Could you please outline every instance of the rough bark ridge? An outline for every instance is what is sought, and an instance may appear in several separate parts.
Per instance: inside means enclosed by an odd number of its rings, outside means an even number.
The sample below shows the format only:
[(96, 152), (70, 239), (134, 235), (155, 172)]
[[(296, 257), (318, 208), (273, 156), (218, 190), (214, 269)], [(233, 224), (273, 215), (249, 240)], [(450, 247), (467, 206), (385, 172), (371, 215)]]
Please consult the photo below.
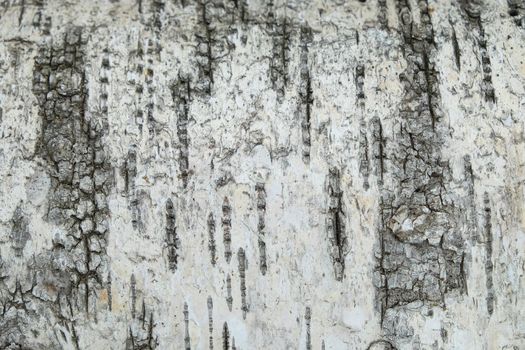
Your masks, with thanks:
[(0, 324), (0, 349), (508, 349), (525, 349), (525, 205), (525, 123), (525, 3), (521, 0), (336, 0), (324, 1), (276, 0), (21, 0), (0, 2)]

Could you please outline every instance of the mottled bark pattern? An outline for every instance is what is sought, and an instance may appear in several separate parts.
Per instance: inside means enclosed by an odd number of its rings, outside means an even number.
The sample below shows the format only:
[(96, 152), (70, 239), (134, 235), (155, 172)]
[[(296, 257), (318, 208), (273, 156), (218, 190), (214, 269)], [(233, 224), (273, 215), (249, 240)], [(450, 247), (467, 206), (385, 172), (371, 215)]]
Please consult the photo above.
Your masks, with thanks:
[(0, 307), (0, 349), (324, 349), (484, 349), (525, 350), (525, 200), (525, 2), (521, 0), (90, 0), (0, 0)]

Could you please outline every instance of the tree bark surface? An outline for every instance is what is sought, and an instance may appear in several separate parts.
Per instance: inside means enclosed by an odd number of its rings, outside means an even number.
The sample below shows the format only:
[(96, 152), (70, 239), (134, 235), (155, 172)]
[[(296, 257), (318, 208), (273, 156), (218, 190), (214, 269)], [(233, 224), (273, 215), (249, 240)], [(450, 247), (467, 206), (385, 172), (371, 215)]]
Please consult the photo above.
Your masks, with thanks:
[(11, 349), (490, 349), (525, 350), (525, 2), (521, 0), (269, 0), (0, 0), (0, 348)]

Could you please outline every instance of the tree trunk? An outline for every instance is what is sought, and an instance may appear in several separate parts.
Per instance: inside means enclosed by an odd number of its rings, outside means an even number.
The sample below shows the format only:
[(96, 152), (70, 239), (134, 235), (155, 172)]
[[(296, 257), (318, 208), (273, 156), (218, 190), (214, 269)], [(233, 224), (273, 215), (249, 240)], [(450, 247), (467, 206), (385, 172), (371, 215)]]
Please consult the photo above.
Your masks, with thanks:
[(200, 0), (5, 0), (0, 5), (0, 349), (521, 349), (525, 348), (525, 129), (525, 2), (521, 0), (343, 0), (322, 1)]

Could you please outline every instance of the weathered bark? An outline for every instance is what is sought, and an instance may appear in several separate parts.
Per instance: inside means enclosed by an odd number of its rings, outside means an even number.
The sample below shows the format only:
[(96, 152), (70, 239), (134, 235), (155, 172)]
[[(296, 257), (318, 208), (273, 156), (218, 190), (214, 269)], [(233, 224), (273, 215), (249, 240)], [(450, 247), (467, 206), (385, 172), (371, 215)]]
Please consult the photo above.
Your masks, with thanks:
[(13, 0), (0, 3), (0, 349), (525, 349), (525, 215), (524, 211), (525, 3), (521, 0), (334, 0), (330, 1), (194, 0)]

